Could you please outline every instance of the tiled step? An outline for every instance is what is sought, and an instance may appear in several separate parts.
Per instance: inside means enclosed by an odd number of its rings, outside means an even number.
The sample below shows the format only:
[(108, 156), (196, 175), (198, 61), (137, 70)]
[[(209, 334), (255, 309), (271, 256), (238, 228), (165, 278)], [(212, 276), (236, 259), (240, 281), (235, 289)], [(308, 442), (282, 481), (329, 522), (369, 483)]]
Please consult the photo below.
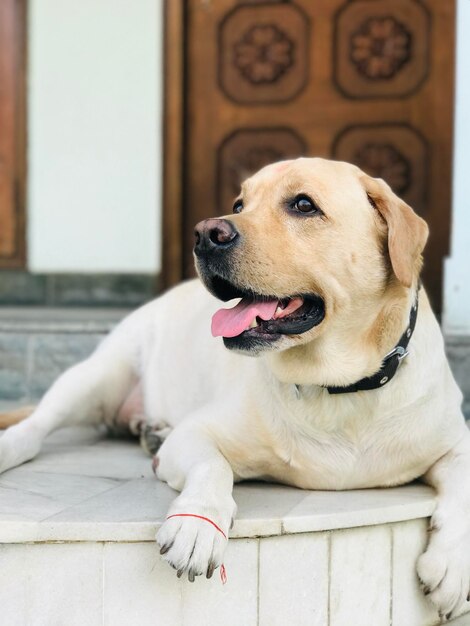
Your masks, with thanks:
[(154, 536), (175, 493), (154, 478), (148, 459), (136, 444), (106, 439), (97, 430), (76, 428), (62, 430), (51, 437), (36, 460), (0, 475), (0, 600), (2, 623), (14, 626), (49, 624), (100, 626), (178, 626), (183, 625), (264, 626), (309, 625), (326, 626), (430, 626), (438, 623), (438, 618), (419, 590), (414, 565), (425, 544), (427, 520), (434, 508), (434, 494), (427, 486), (413, 485), (393, 489), (340, 492), (309, 492), (282, 486), (252, 483), (235, 486), (235, 498), (239, 508), (225, 560), (228, 582), (224, 587), (218, 577), (199, 579), (194, 583), (179, 579), (159, 555)]
[(24, 307), (18, 308), (0, 307), (0, 401), (33, 401), (41, 397), (59, 375), (67, 368), (88, 356), (107, 333), (129, 312), (125, 309), (57, 309), (38, 307)]

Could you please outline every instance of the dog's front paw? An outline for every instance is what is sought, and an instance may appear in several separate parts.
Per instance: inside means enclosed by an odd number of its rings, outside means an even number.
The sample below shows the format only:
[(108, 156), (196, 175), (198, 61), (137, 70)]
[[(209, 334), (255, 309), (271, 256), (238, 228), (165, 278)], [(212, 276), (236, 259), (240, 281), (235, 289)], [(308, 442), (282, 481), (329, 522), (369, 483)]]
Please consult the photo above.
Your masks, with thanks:
[(156, 538), (164, 558), (176, 571), (179, 578), (186, 572), (189, 580), (193, 582), (196, 576), (205, 575), (209, 579), (212, 575), (214, 570), (221, 566), (228, 539), (228, 531), (236, 509), (233, 499), (229, 498), (226, 502), (215, 507), (211, 506), (204, 506), (184, 496), (180, 496), (175, 501), (157, 534)]
[(463, 537), (457, 531), (453, 537), (446, 536), (451, 528), (445, 527), (439, 530), (434, 530), (427, 550), (418, 560), (417, 568), (418, 574), (424, 593), (437, 608), (442, 621), (447, 621), (470, 609), (469, 599), (470, 595), (470, 536), (467, 532)]
[(13, 426), (4, 433), (0, 438), (0, 474), (27, 461), (35, 457), (40, 449), (41, 441), (34, 433), (22, 432), (18, 433), (17, 426)]

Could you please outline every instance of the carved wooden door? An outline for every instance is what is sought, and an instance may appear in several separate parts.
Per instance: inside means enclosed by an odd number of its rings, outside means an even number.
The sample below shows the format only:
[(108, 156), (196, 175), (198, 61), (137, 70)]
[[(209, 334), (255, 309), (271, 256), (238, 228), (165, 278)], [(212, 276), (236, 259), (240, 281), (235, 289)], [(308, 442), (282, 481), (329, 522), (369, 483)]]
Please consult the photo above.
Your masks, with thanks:
[(24, 200), (23, 196), (25, 172), (25, 164), (24, 151), (25, 147), (24, 108), (24, 42), (25, 7), (23, 0), (1, 0), (0, 5), (0, 267), (15, 267), (22, 266), (24, 262)]
[[(453, 0), (307, 0), (281, 1), (191, 0), (182, 4), (168, 0), (167, 9), (167, 124), (166, 253), (167, 278), (171, 281), (192, 272), (193, 224), (207, 216), (230, 212), (232, 198), (238, 193), (240, 180), (268, 162), (301, 154), (330, 157), (354, 162), (374, 176), (381, 176), (430, 223), (431, 235), (426, 254), (425, 281), (437, 307), (440, 303), (443, 258), (448, 250), (450, 206), (454, 47), (454, 4)], [(180, 119), (182, 132), (178, 137), (174, 126)], [(181, 248), (174, 240), (182, 237)]]

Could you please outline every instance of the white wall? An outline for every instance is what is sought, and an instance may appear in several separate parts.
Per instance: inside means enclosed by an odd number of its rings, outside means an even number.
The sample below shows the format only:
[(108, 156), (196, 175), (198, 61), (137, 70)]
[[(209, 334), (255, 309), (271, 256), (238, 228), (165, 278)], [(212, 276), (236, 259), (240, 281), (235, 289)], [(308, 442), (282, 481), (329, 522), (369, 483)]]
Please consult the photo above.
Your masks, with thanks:
[(451, 249), (451, 257), (446, 261), (445, 282), (444, 325), (447, 332), (463, 332), (470, 333), (470, 36), (470, 0), (457, 0), (457, 58), (454, 154), (453, 215)]
[(161, 54), (162, 0), (29, 0), (29, 11), (28, 174), (28, 268), (35, 272), (154, 272), (160, 269), (161, 101)]

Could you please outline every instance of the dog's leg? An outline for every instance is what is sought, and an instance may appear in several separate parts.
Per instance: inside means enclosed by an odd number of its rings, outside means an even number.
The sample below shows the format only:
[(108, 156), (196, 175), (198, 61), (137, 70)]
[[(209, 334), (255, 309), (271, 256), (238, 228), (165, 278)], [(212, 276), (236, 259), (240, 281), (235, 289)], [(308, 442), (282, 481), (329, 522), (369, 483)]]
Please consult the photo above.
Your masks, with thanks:
[(203, 428), (189, 418), (174, 429), (162, 445), (155, 459), (157, 477), (165, 481), (172, 487), (183, 492), (174, 500), (166, 519), (157, 534), (157, 541), (161, 548), (161, 553), (171, 566), (176, 568), (178, 577), (187, 572), (189, 580), (193, 581), (195, 576), (204, 575), (210, 578), (215, 569), (221, 565), (227, 542), (228, 531), (236, 511), (236, 506), (232, 497), (233, 481), (233, 472), (228, 462)]
[(436, 606), (442, 619), (448, 620), (470, 607), (465, 605), (470, 593), (470, 433), (465, 433), (463, 440), (434, 464), (425, 476), (425, 480), (437, 489), (437, 505), (431, 520), (429, 543), (426, 552), (418, 559), (418, 573), (424, 592)]
[(61, 427), (79, 423), (97, 423), (116, 412), (135, 382), (135, 376), (129, 346), (119, 337), (111, 335), (95, 352), (91, 357), (66, 371), (54, 384), (31, 415), (22, 422), (7, 429), (0, 439), (0, 473), (33, 458), (39, 451), (44, 438), (52, 431)]

